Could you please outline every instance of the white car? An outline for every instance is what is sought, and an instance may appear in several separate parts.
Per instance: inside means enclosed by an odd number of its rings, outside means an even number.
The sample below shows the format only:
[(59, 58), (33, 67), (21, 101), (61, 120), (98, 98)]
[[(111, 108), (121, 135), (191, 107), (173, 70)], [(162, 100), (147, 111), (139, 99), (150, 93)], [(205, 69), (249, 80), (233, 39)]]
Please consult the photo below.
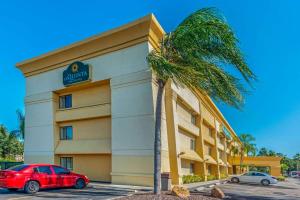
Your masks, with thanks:
[(265, 173), (259, 172), (252, 171), (239, 175), (233, 175), (230, 177), (230, 181), (234, 183), (240, 183), (238, 182), (245, 183), (256, 183), (261, 184), (265, 186), (272, 184), (274, 184), (278, 183), (277, 179), (276, 178), (269, 175)]
[(300, 177), (300, 171), (292, 171), (291, 170), (290, 175), (292, 178), (296, 178)]

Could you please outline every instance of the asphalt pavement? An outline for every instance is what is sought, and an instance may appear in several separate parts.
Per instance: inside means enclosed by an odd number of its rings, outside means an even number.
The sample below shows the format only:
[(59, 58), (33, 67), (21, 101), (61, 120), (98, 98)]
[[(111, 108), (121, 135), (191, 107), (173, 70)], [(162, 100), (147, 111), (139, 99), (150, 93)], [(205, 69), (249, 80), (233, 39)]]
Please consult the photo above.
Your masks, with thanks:
[(230, 183), (224, 184), (219, 186), (223, 191), (227, 197), (227, 199), (236, 200), (300, 200), (300, 179), (289, 178), (284, 182), (280, 182), (276, 185), (264, 186), (256, 184), (236, 184)]
[(0, 200), (45, 200), (54, 199), (58, 200), (67, 199), (71, 200), (75, 199), (84, 200), (103, 200), (114, 199), (120, 197), (126, 196), (133, 193), (137, 190), (141, 191), (146, 189), (135, 187), (118, 186), (114, 185), (97, 183), (98, 184), (90, 184), (87, 188), (80, 190), (71, 188), (57, 189), (51, 189), (43, 190), (34, 195), (30, 195), (26, 194), (22, 191), (11, 192), (5, 189), (0, 189)]

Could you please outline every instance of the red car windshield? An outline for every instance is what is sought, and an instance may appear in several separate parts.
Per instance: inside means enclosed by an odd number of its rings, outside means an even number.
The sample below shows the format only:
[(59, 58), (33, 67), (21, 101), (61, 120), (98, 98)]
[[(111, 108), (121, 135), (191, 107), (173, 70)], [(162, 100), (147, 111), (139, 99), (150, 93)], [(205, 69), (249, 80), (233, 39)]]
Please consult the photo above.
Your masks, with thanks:
[(23, 170), (29, 167), (29, 165), (23, 164), (24, 165), (19, 165), (8, 168), (7, 170), (16, 171), (18, 172)]

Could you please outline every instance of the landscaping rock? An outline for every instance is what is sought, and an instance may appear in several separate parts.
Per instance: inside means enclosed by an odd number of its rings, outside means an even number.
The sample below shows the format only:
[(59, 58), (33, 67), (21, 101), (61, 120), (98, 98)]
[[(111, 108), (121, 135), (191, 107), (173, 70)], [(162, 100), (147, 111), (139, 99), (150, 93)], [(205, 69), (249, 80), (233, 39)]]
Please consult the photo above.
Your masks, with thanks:
[(188, 198), (190, 196), (190, 192), (189, 191), (186, 187), (178, 186), (174, 186), (172, 189), (172, 194), (181, 198)]
[(225, 198), (225, 195), (221, 189), (217, 187), (214, 187), (211, 191), (211, 196), (217, 198), (221, 199)]

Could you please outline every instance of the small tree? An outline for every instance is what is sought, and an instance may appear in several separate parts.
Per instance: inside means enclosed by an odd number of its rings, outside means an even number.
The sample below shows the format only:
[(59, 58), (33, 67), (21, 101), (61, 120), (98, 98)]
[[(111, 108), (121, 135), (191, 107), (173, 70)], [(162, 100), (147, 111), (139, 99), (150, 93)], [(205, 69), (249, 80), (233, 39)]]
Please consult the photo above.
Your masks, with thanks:
[(299, 171), (300, 163), (300, 153), (298, 153), (294, 155), (293, 158), (293, 159), (296, 163), (296, 167), (297, 171)]
[(243, 162), (245, 154), (248, 155), (249, 155), (250, 152), (255, 152), (256, 150), (256, 146), (253, 142), (255, 141), (255, 139), (252, 135), (248, 134), (241, 134), (239, 137), (242, 144), (241, 143), (240, 158), (240, 168), (242, 168), (243, 164)]
[(12, 132), (13, 136), (14, 135), (21, 140), (24, 140), (25, 136), (25, 116), (23, 112), (19, 109), (16, 111), (18, 122), (18, 129), (13, 131)]

